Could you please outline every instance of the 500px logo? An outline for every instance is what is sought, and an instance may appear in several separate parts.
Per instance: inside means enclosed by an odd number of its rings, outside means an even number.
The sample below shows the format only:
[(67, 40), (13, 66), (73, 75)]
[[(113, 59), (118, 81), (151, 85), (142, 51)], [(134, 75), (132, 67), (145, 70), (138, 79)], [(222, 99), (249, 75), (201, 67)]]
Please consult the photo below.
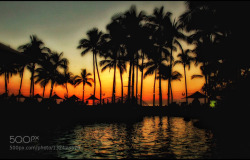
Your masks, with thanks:
[(23, 143), (27, 143), (25, 144), (39, 141), (39, 136), (10, 136), (10, 143), (13, 143), (11, 144), (16, 143), (20, 143), (18, 144)]

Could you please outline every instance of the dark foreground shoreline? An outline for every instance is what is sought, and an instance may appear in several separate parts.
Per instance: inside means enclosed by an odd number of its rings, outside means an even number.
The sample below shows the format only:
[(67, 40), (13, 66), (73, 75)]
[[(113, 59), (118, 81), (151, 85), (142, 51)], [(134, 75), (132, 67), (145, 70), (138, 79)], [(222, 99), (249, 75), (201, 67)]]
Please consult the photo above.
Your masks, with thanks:
[[(244, 125), (247, 123), (248, 117), (242, 117), (242, 119), (235, 119), (232, 117), (222, 116), (220, 110), (209, 108), (203, 108), (199, 110), (195, 110), (191, 108), (186, 109), (179, 106), (159, 107), (143, 106), (143, 107), (124, 104), (112, 104), (101, 106), (86, 106), (70, 104), (46, 105), (38, 103), (34, 104), (16, 103), (8, 104), (2, 105), (1, 122), (3, 125), (3, 132), (5, 133), (3, 137), (3, 149), (4, 153), (2, 157), (11, 158), (27, 157), (27, 153), (18, 153), (16, 156), (9, 151), (9, 146), (10, 144), (9, 139), (10, 135), (16, 136), (37, 135), (42, 135), (43, 139), (39, 140), (47, 142), (50, 137), (53, 130), (60, 128), (68, 128), (77, 124), (102, 123), (121, 123), (132, 124), (139, 121), (142, 121), (143, 117), (148, 116), (158, 116), (179, 117), (183, 117), (185, 121), (189, 121), (193, 119), (198, 119), (194, 123), (195, 127), (212, 130), (215, 136), (217, 136), (219, 141), (218, 145), (221, 145), (221, 152), (224, 156), (221, 158), (249, 158), (250, 142), (248, 127)], [(51, 158), (31, 152), (28, 157), (35, 158)], [(245, 122), (240, 124), (239, 122)]]

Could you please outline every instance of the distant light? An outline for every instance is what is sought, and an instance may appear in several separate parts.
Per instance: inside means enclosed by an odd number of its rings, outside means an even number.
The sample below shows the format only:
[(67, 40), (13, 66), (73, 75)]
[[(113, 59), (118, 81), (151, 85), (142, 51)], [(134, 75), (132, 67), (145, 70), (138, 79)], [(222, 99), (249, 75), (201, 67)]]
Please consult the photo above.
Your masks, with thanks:
[(210, 103), (210, 107), (213, 108), (216, 106), (217, 101), (213, 100), (211, 100)]

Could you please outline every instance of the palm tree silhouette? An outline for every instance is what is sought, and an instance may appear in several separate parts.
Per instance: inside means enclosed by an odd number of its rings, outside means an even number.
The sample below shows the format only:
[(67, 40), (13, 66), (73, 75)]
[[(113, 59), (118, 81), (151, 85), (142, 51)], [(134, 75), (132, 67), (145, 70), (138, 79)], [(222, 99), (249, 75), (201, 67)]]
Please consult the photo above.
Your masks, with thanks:
[(101, 69), (102, 72), (106, 70), (108, 68), (109, 68), (109, 72), (113, 67), (114, 71), (113, 82), (112, 97), (112, 103), (115, 103), (115, 94), (116, 78), (116, 66), (117, 60), (116, 56), (114, 56), (113, 54), (109, 56), (111, 59), (107, 59), (100, 61), (100, 66), (103, 66), (102, 71)]
[[(111, 54), (108, 57), (111, 59), (107, 59), (100, 61), (100, 66), (103, 66), (102, 71), (101, 69), (102, 72), (106, 70), (108, 67), (110, 72), (111, 69), (114, 69), (113, 82), (112, 97), (112, 103), (115, 103), (115, 94), (116, 78), (116, 67), (117, 59), (115, 55)], [(106, 54), (105, 58), (107, 56)]]
[[(191, 39), (195, 42), (192, 43), (196, 44), (196, 48), (192, 51), (195, 53), (196, 53), (195, 62), (196, 60), (195, 64), (197, 67), (199, 63), (200, 64), (202, 65), (201, 68), (202, 75), (204, 75), (205, 80), (205, 84), (204, 85), (206, 86), (204, 91), (206, 96), (209, 96), (210, 94), (211, 83), (210, 82), (211, 78), (211, 74), (215, 71), (213, 68), (214, 62), (216, 62), (215, 57), (213, 54), (209, 54), (215, 51), (214, 48), (214, 47), (216, 44), (215, 37), (213, 41), (212, 39), (206, 41), (196, 40), (195, 39), (195, 38), (199, 38), (197, 37), (194, 38), (195, 34), (194, 36), (193, 34)], [(197, 75), (193, 75), (191, 79), (199, 77), (197, 78), (203, 77), (203, 76)], [(206, 103), (206, 97), (205, 99), (205, 105)]]
[(144, 75), (144, 79), (145, 78), (149, 75), (155, 74), (154, 78), (153, 93), (153, 106), (155, 106), (155, 86), (156, 80), (157, 68), (157, 64), (152, 61), (150, 61), (145, 64), (145, 68), (147, 69)]
[[(163, 80), (168, 80), (170, 76), (172, 77), (172, 80), (177, 80), (181, 81), (182, 75), (177, 71), (172, 72), (172, 75), (169, 74), (171, 74), (170, 68), (171, 70), (170, 65), (161, 64), (161, 65), (158, 75), (162, 75), (161, 76)], [(172, 87), (171, 85), (171, 89), (170, 93), (169, 91), (167, 95), (171, 94), (171, 97), (173, 97), (173, 94)], [(159, 76), (156, 78), (159, 79)], [(173, 100), (172, 101), (173, 103)]]
[(11, 64), (13, 63), (6, 62), (5, 63), (1, 63), (0, 66), (0, 75), (4, 75), (5, 83), (5, 92), (7, 96), (8, 93), (8, 87), (9, 79), (12, 75), (17, 73), (17, 70), (16, 65)]
[[(147, 69), (144, 75), (144, 78), (148, 76), (149, 75), (153, 75), (151, 74), (155, 73), (155, 76), (153, 90), (153, 106), (155, 106), (155, 83), (157, 78), (158, 77), (159, 81), (159, 106), (162, 106), (161, 86), (161, 73), (160, 75), (159, 73), (159, 71), (164, 64), (168, 57), (166, 55), (169, 55), (169, 52), (166, 50), (165, 50), (162, 52), (159, 51), (164, 48), (160, 48), (157, 46), (153, 46), (153, 49), (149, 52), (150, 54), (148, 55), (149, 59), (145, 66)], [(162, 53), (164, 53), (165, 54), (165, 58), (162, 58)], [(154, 53), (158, 53), (159, 54), (154, 54)], [(160, 76), (156, 76), (158, 75), (159, 74), (159, 75)]]
[(122, 76), (125, 71), (126, 73), (126, 62), (125, 64), (126, 60), (124, 59), (127, 59), (123, 56), (120, 56), (118, 59), (117, 67), (118, 67), (120, 75), (121, 83), (121, 101), (123, 104), (123, 80)]
[[(203, 65), (200, 67), (202, 75), (201, 73), (201, 75), (195, 74), (191, 76), (191, 79), (197, 78), (201, 78), (205, 77), (205, 83), (203, 88), (204, 94), (205, 92), (206, 97), (204, 97), (204, 102), (206, 105), (207, 99), (206, 98), (208, 94), (207, 92), (208, 90), (208, 81), (207, 77), (209, 76), (207, 76), (209, 73), (208, 74), (209, 70), (207, 65)], [(198, 63), (195, 64), (198, 65)]]
[(65, 86), (66, 91), (67, 95), (66, 93), (66, 98), (68, 98), (68, 83), (72, 85), (74, 85), (73, 77), (74, 79), (74, 77), (73, 73), (69, 72), (70, 71), (65, 70), (63, 75), (63, 79), (62, 84), (64, 88)]
[[(150, 53), (151, 49), (153, 46), (153, 42), (151, 38), (152, 33), (153, 35), (154, 28), (153, 28), (149, 25), (146, 23), (147, 24), (143, 25), (140, 31), (141, 31), (141, 36), (140, 34), (141, 39), (139, 45), (140, 45), (141, 53), (141, 60), (142, 60), (140, 65), (139, 66), (141, 73), (141, 80), (140, 97), (140, 105), (142, 106), (143, 87), (144, 73), (145, 64), (144, 63), (144, 59), (146, 59)], [(144, 18), (147, 20), (148, 17)]]
[[(183, 35), (179, 30), (175, 21), (172, 23), (171, 17), (172, 13), (168, 12), (164, 14), (164, 8), (163, 6), (160, 8), (155, 8), (152, 16), (148, 16), (148, 19), (149, 25), (153, 27), (155, 31), (153, 32), (154, 45), (158, 47), (158, 52), (157, 52), (163, 60), (168, 60), (168, 57), (170, 57), (170, 64), (171, 72), (172, 72), (172, 66), (173, 56), (172, 52), (176, 49), (173, 44), (173, 40), (177, 37), (183, 37)], [(162, 100), (161, 81), (161, 73), (159, 76), (159, 105), (162, 106)], [(170, 93), (171, 86), (171, 75), (173, 74), (170, 74), (169, 78), (168, 93)], [(170, 94), (168, 96), (168, 105), (170, 98)], [(163, 65), (159, 65), (160, 68)], [(164, 53), (166, 55), (161, 55)], [(170, 53), (169, 51), (170, 48)]]
[[(170, 89), (172, 85), (171, 86), (172, 72), (172, 65), (173, 67), (172, 62), (174, 61), (173, 58), (173, 51), (175, 50), (174, 47), (174, 43), (179, 41), (176, 40), (179, 39), (184, 39), (185, 41), (186, 37), (180, 30), (181, 29), (179, 21), (175, 22), (175, 19), (172, 23), (171, 16), (173, 14), (169, 14), (170, 15), (166, 18), (168, 19), (167, 25), (168, 23), (167, 28), (167, 34), (168, 40), (167, 40), (169, 44), (171, 49), (170, 56), (170, 71), (171, 73), (169, 77), (168, 86), (169, 86), (168, 89), (170, 92)], [(170, 94), (168, 94), (168, 106), (170, 102), (169, 100)], [(172, 99), (173, 102), (173, 97), (171, 97)]]
[(69, 72), (69, 66), (68, 68), (69, 62), (68, 60), (65, 60), (61, 63), (64, 63), (63, 66), (64, 71), (63, 74), (58, 75), (61, 77), (57, 80), (57, 82), (58, 84), (63, 86), (66, 90), (66, 93), (65, 98), (68, 98), (68, 83), (72, 85), (74, 85), (74, 78), (73, 80), (74, 76), (73, 73)]
[[(213, 3), (203, 2), (196, 3), (189, 1), (186, 2), (187, 7), (187, 11), (180, 16), (180, 26), (189, 32), (191, 31), (195, 31), (195, 33), (194, 33), (188, 37), (188, 42), (196, 44), (196, 49), (195, 47), (194, 51), (197, 55), (197, 61), (201, 62), (203, 66), (203, 71), (205, 78), (205, 86), (207, 86), (205, 91), (205, 95), (211, 94), (210, 93), (211, 84), (210, 86), (211, 69), (210, 71), (206, 70), (209, 69), (210, 64), (217, 60), (216, 51), (214, 45), (216, 42), (218, 37), (220, 37), (226, 31), (221, 30), (217, 16), (215, 10)], [(198, 20), (201, 23), (197, 23)]]
[(43, 97), (44, 97), (46, 85), (49, 83), (50, 79), (48, 75), (49, 73), (47, 67), (51, 65), (50, 59), (50, 55), (51, 53), (50, 49), (47, 49), (48, 53), (44, 54), (44, 56), (43, 56), (41, 61), (40, 62), (40, 68), (35, 69), (35, 74), (34, 76), (35, 82), (36, 85), (38, 82), (43, 89)]
[[(46, 58), (45, 57), (43, 61), (41, 61), (40, 67), (36, 69), (36, 72), (39, 74), (35, 76), (39, 79), (36, 80), (37, 84), (39, 81), (44, 88), (45, 91), (45, 89), (46, 83), (47, 85), (50, 80), (51, 84), (50, 94), (49, 97), (51, 98), (53, 91), (54, 85), (60, 84), (63, 78), (63, 77), (62, 73), (61, 75), (58, 69), (60, 68), (65, 69), (67, 68), (68, 60), (65, 58), (63, 58), (63, 53), (58, 54), (60, 53), (50, 51), (49, 55), (47, 55), (45, 54), (47, 58)], [(44, 97), (44, 94), (43, 95)]]
[(23, 60), (21, 63), (20, 62), (17, 68), (17, 70), (21, 79), (20, 82), (19, 93), (17, 94), (21, 95), (21, 91), (23, 79), (24, 69), (25, 71), (26, 64)]
[(59, 76), (60, 78), (58, 69), (60, 68), (65, 69), (67, 68), (68, 60), (65, 58), (63, 58), (63, 53), (52, 52), (51, 57), (50, 55), (51, 60), (52, 68), (50, 68), (50, 73), (51, 85), (50, 98), (52, 95), (54, 85), (57, 81), (57, 79)]
[[(118, 17), (118, 19), (121, 19), (122, 23), (122, 25), (125, 29), (126, 39), (125, 44), (127, 51), (127, 57), (129, 60), (130, 66), (129, 70), (128, 85), (128, 100), (126, 101), (130, 102), (130, 97), (134, 98), (134, 77), (135, 71), (134, 73), (135, 63), (135, 57), (137, 63), (138, 54), (139, 48), (140, 50), (140, 45), (137, 44), (140, 42), (140, 31), (142, 26), (141, 22), (145, 19), (145, 15), (144, 11), (142, 11), (138, 13), (137, 12), (136, 6), (132, 5), (129, 10), (125, 12), (122, 16)], [(131, 91), (131, 79), (132, 81), (132, 94)]]
[(5, 44), (0, 43), (0, 51), (1, 55), (0, 64), (0, 76), (3, 75), (4, 77), (5, 95), (6, 96), (8, 96), (8, 86), (9, 80), (12, 75), (17, 73), (21, 63), (23, 59), (22, 55), (20, 53), (13, 49), (9, 46), (3, 45)]
[[(174, 49), (175, 51), (174, 43), (175, 39), (179, 38), (184, 39), (186, 39), (185, 38), (184, 34), (179, 30), (181, 29), (178, 20), (176, 23), (175, 19), (172, 23), (172, 13), (170, 12), (164, 13), (164, 8), (163, 6), (160, 8), (155, 8), (152, 16), (149, 16), (148, 20), (152, 22), (151, 25), (154, 25), (156, 30), (158, 30), (159, 34), (161, 34), (164, 36), (157, 36), (157, 38), (162, 38), (158, 40), (160, 40), (162, 44), (160, 45), (164, 46), (163, 45), (170, 48), (170, 72), (172, 72), (173, 53)], [(173, 74), (170, 74), (168, 84), (168, 93), (170, 92), (171, 86), (171, 75)], [(170, 94), (168, 94), (168, 106), (170, 102)], [(161, 77), (159, 77), (159, 81), (161, 81)]]
[[(100, 103), (101, 105), (102, 93), (101, 82), (99, 72), (97, 63), (97, 59), (96, 55), (98, 54), (101, 49), (103, 37), (103, 33), (96, 28), (93, 28), (93, 29), (87, 32), (88, 39), (81, 39), (77, 48), (80, 49), (84, 49), (84, 50), (81, 54), (82, 56), (86, 54), (87, 52), (92, 51), (93, 55), (93, 64), (94, 82), (94, 88), (93, 95), (95, 96), (96, 85), (95, 72), (95, 66), (96, 68), (99, 80), (100, 88)], [(93, 100), (93, 104), (95, 104), (95, 100)]]
[[(150, 51), (150, 46), (152, 46), (152, 42), (150, 38), (151, 34), (153, 33), (152, 28), (151, 28), (146, 24), (142, 25), (141, 24), (140, 28), (137, 33), (140, 38), (138, 41), (138, 46), (139, 50), (136, 55), (135, 63), (134, 64), (136, 67), (136, 103), (138, 103), (138, 98), (139, 92), (138, 88), (139, 84), (138, 80), (138, 76), (139, 70), (141, 73), (141, 80), (140, 97), (140, 105), (142, 105), (142, 99), (143, 91), (142, 93), (143, 85), (143, 80), (144, 60), (147, 56), (147, 53), (149, 49)], [(145, 15), (143, 18), (143, 22), (147, 23), (146, 22), (147, 18)], [(139, 59), (141, 59), (141, 64), (139, 64)]]
[(46, 85), (48, 84), (50, 79), (49, 78), (47, 73), (48, 73), (46, 69), (47, 68), (38, 68), (34, 71), (36, 72), (36, 76), (35, 74), (34, 77), (36, 80), (35, 79), (35, 84), (39, 83), (40, 85), (43, 89), (43, 97), (44, 97)]
[(92, 86), (91, 82), (95, 81), (91, 78), (87, 78), (93, 74), (89, 73), (88, 73), (86, 69), (82, 69), (81, 76), (76, 75), (73, 79), (74, 81), (74, 87), (78, 86), (79, 84), (83, 83), (83, 95), (82, 100), (84, 104), (84, 90), (85, 92), (84, 88), (86, 84), (90, 86), (91, 88)]
[(189, 70), (190, 70), (190, 66), (191, 62), (194, 62), (195, 60), (195, 58), (193, 57), (191, 57), (187, 54), (191, 52), (192, 51), (188, 49), (184, 51), (181, 45), (177, 40), (176, 42), (179, 46), (181, 50), (181, 54), (180, 52), (177, 56), (178, 57), (181, 59), (176, 61), (175, 60), (174, 65), (178, 64), (182, 64), (184, 68), (184, 74), (185, 82), (186, 98), (186, 102), (188, 105), (188, 101), (187, 94), (188, 96), (187, 87), (186, 72), (186, 67), (187, 65)]
[(42, 50), (45, 48), (43, 47), (44, 43), (35, 35), (31, 35), (30, 38), (30, 42), (26, 44), (22, 45), (18, 47), (18, 50), (22, 51), (23, 53), (27, 55), (29, 63), (28, 61), (27, 69), (28, 68), (30, 70), (31, 74), (30, 92), (30, 96), (33, 97), (34, 95), (34, 76), (36, 64), (38, 63), (40, 57), (41, 59), (42, 55)]
[(102, 49), (103, 54), (105, 58), (106, 59), (100, 62), (100, 66), (104, 66), (102, 70), (103, 71), (108, 68), (110, 69), (113, 68), (114, 70), (113, 82), (112, 99), (112, 103), (115, 103), (116, 83), (116, 69), (118, 66), (119, 59), (122, 53), (124, 55), (125, 50), (124, 45), (124, 37), (125, 37), (124, 33), (124, 29), (122, 28), (121, 21), (120, 19), (116, 19), (115, 20), (116, 16), (111, 19), (113, 19), (111, 23), (106, 26), (108, 27), (106, 27), (109, 33), (105, 35), (105, 37), (103, 45), (104, 49)]
[(126, 69), (125, 61), (125, 57), (120, 56), (117, 58), (116, 54), (110, 53), (109, 54), (105, 54), (105, 60), (100, 61), (100, 66), (102, 66), (102, 72), (106, 70), (107, 69), (109, 69), (109, 72), (112, 69), (114, 69), (113, 82), (112, 99), (112, 103), (115, 103), (115, 96), (116, 88), (115, 90), (116, 82), (116, 68), (120, 69), (119, 70), (121, 82), (121, 98), (123, 103), (123, 82), (122, 75)]

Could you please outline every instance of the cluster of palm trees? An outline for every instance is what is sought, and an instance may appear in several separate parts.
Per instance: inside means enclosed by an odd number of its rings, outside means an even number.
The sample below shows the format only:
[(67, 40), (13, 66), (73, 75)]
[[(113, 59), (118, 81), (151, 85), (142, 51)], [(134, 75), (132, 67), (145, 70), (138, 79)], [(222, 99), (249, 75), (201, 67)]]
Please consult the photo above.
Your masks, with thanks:
[[(173, 51), (176, 51), (176, 44), (178, 44), (183, 52), (178, 56), (182, 59), (175, 61), (184, 65), (184, 71), (187, 64), (190, 68), (190, 62), (195, 60), (188, 55), (189, 50), (184, 52), (181, 45), (178, 41), (178, 39), (186, 39), (186, 36), (181, 32), (180, 23), (179, 21), (172, 20), (172, 15), (170, 12), (164, 13), (164, 7), (154, 9), (153, 15), (147, 15), (142, 11), (138, 13), (135, 6), (132, 6), (129, 10), (124, 13), (112, 17), (112, 22), (106, 26), (108, 33), (104, 33), (95, 28), (87, 32), (87, 38), (80, 40), (78, 48), (83, 50), (82, 55), (91, 52), (93, 53), (94, 92), (95, 96), (95, 68), (97, 71), (100, 87), (100, 100), (102, 93), (100, 76), (97, 63), (97, 54), (105, 58), (106, 59), (99, 62), (103, 72), (108, 68), (114, 70), (112, 96), (112, 102), (115, 103), (116, 95), (116, 68), (119, 69), (121, 82), (121, 99), (123, 103), (123, 82), (122, 75), (126, 70), (127, 63), (129, 66), (128, 89), (126, 102), (131, 103), (138, 103), (138, 93), (140, 96), (140, 105), (142, 105), (143, 85), (143, 79), (149, 75), (155, 74), (153, 98), (153, 104), (155, 107), (155, 87), (156, 79), (159, 79), (159, 106), (162, 106), (162, 90), (161, 86), (162, 80), (168, 80), (168, 104), (174, 101), (173, 100), (172, 88), (171, 83), (172, 80), (180, 80), (182, 75), (176, 71), (172, 72), (172, 67), (174, 63), (173, 55)], [(139, 86), (138, 77), (139, 69), (141, 73), (141, 84), (140, 95), (139, 93), (138, 84)]]
[[(182, 64), (184, 69), (184, 74), (186, 97), (187, 102), (188, 90), (186, 72), (186, 68), (190, 69), (191, 62), (201, 66), (202, 75), (192, 75), (191, 78), (205, 78), (205, 83), (202, 89), (207, 97), (212, 97), (217, 95), (230, 84), (238, 82), (240, 78), (248, 74), (250, 66), (242, 50), (239, 53), (244, 59), (235, 61), (235, 57), (230, 55), (231, 52), (238, 52), (239, 47), (234, 44), (239, 44), (238, 33), (242, 33), (238, 26), (232, 23), (228, 15), (232, 15), (230, 7), (225, 7), (222, 2), (218, 5), (213, 2), (196, 2), (186, 1), (187, 9), (177, 20), (172, 18), (172, 13), (163, 11), (165, 7), (155, 8), (152, 15), (146, 15), (144, 11), (138, 12), (135, 6), (131, 6), (129, 10), (112, 17), (111, 21), (106, 27), (108, 33), (104, 33), (96, 28), (91, 29), (87, 33), (87, 37), (80, 40), (77, 48), (82, 50), (81, 55), (83, 56), (89, 53), (93, 53), (93, 79), (89, 77), (92, 75), (83, 69), (80, 76), (75, 76), (69, 72), (67, 59), (63, 58), (63, 54), (55, 52), (44, 46), (43, 42), (35, 36), (30, 37), (30, 43), (23, 45), (18, 48), (24, 57), (19, 63), (5, 63), (1, 62), (0, 70), (0, 74), (5, 76), (5, 88), (6, 94), (9, 77), (13, 74), (19, 73), (21, 79), (19, 93), (21, 95), (22, 80), (25, 67), (31, 72), (30, 85), (30, 97), (34, 96), (34, 84), (39, 83), (45, 91), (46, 84), (51, 83), (50, 98), (53, 92), (54, 85), (63, 85), (66, 89), (68, 97), (68, 83), (76, 86), (83, 82), (83, 102), (84, 100), (84, 88), (85, 84), (91, 86), (92, 81), (94, 85), (93, 95), (95, 98), (96, 88), (96, 72), (98, 77), (100, 87), (100, 104), (102, 101), (102, 91), (101, 78), (98, 67), (102, 67), (101, 72), (107, 69), (113, 69), (113, 79), (112, 102), (116, 104), (116, 69), (120, 72), (121, 88), (121, 102), (134, 103), (142, 105), (143, 87), (143, 80), (149, 75), (154, 75), (153, 94), (153, 106), (155, 106), (155, 94), (156, 79), (159, 83), (159, 106), (162, 106), (162, 80), (168, 80), (167, 96), (168, 98), (168, 105), (173, 102), (172, 80), (181, 80), (182, 76), (179, 72), (173, 71), (173, 67), (177, 64)], [(127, 96), (124, 96), (124, 85), (122, 76), (124, 72), (128, 72)], [(186, 42), (195, 46), (194, 50), (184, 49), (179, 40)], [(175, 60), (173, 54), (179, 49), (181, 52), (177, 54), (178, 59)], [(140, 90), (138, 87), (139, 71), (141, 72)], [(98, 63), (98, 56), (106, 58)], [(191, 57), (190, 53), (194, 53), (196, 55)], [(58, 70), (63, 69), (63, 74)], [(241, 13), (243, 11), (239, 10), (237, 12)], [(207, 100), (205, 97), (205, 104)]]
[[(112, 102), (115, 103), (116, 95), (116, 69), (119, 69), (121, 81), (121, 96), (123, 100), (123, 85), (122, 74), (126, 69), (129, 64), (128, 88), (126, 102), (131, 103), (138, 103), (138, 72), (140, 69), (141, 74), (140, 105), (142, 105), (143, 85), (143, 79), (149, 75), (154, 75), (153, 100), (153, 104), (155, 107), (155, 85), (157, 78), (159, 83), (159, 106), (162, 106), (162, 80), (168, 80), (168, 105), (173, 102), (172, 81), (179, 80), (183, 76), (178, 72), (173, 70), (173, 66), (177, 64), (182, 64), (184, 69), (184, 73), (186, 96), (186, 103), (187, 101), (188, 91), (187, 86), (186, 67), (190, 68), (191, 62), (201, 66), (202, 75), (192, 75), (191, 78), (196, 78), (205, 77), (205, 83), (202, 89), (208, 98), (208, 101), (212, 97), (218, 95), (225, 87), (239, 79), (241, 71), (249, 72), (249, 66), (247, 62), (243, 65), (239, 62), (235, 68), (235, 74), (230, 75), (228, 67), (232, 67), (233, 58), (227, 55), (225, 51), (232, 54), (228, 46), (235, 46), (232, 44), (237, 43), (237, 30), (227, 17), (227, 13), (231, 15), (230, 7), (226, 6), (222, 3), (208, 2), (198, 2), (186, 1), (187, 10), (176, 20), (172, 18), (172, 13), (168, 12), (164, 12), (164, 7), (155, 8), (152, 15), (146, 15), (143, 11), (137, 12), (136, 7), (132, 6), (128, 11), (113, 16), (111, 21), (106, 28), (108, 33), (104, 33), (96, 28), (89, 30), (87, 39), (80, 40), (78, 48), (83, 49), (82, 56), (90, 51), (93, 53), (93, 61), (94, 83), (95, 85), (95, 69), (97, 71), (100, 87), (100, 100), (102, 95), (101, 86), (101, 82), (97, 62), (97, 54), (106, 58), (100, 62), (103, 71), (108, 68), (114, 70), (112, 98)], [(187, 49), (183, 49), (180, 40), (196, 46), (193, 50)], [(174, 60), (173, 52), (178, 48), (182, 51), (176, 56), (180, 59)], [(190, 53), (197, 54), (193, 58)], [(94, 88), (94, 96), (95, 94), (95, 86)], [(205, 104), (207, 99), (205, 97)]]
[[(246, 59), (247, 54), (245, 54), (246, 48), (238, 46), (245, 46), (243, 41), (239, 41), (239, 36), (244, 34), (249, 35), (247, 31), (249, 27), (248, 23), (244, 21), (244, 15), (248, 11), (244, 9), (249, 5), (244, 6), (244, 4), (237, 4), (234, 2), (226, 2), (228, 3), (220, 2), (203, 2), (205, 1), (197, 2), (187, 1), (186, 4), (188, 9), (179, 17), (180, 27), (190, 34), (187, 38), (187, 42), (195, 45), (193, 52), (196, 53), (195, 64), (201, 64), (202, 75), (193, 75), (192, 78), (196, 78), (205, 77), (205, 83), (202, 88), (209, 101), (211, 97), (222, 96), (227, 88), (232, 84), (239, 83), (239, 81), (243, 76), (241, 72), (249, 73), (249, 63)], [(242, 25), (233, 22), (232, 17), (239, 17), (238, 21), (242, 21)], [(206, 97), (205, 102), (206, 104)]]
[[(50, 83), (51, 84), (49, 97), (51, 98), (53, 91), (55, 85), (60, 85), (66, 88), (66, 93), (65, 98), (68, 98), (68, 83), (75, 87), (82, 83), (83, 83), (83, 93), (85, 84), (92, 86), (91, 85), (92, 79), (88, 77), (92, 75), (85, 70), (87, 69), (82, 69), (81, 76), (75, 75), (75, 76), (70, 72), (68, 67), (69, 61), (63, 57), (63, 53), (59, 53), (55, 51), (51, 51), (49, 48), (45, 47), (43, 42), (35, 35), (30, 35), (30, 42), (17, 48), (21, 51), (14, 56), (20, 56), (18, 61), (6, 63), (1, 63), (1, 73), (4, 73), (5, 79), (5, 93), (8, 94), (8, 87), (7, 85), (10, 77), (14, 74), (19, 74), (21, 79), (20, 82), (19, 95), (21, 95), (21, 91), (23, 80), (23, 76), (26, 67), (31, 73), (30, 82), (30, 97), (34, 97), (34, 85), (39, 84), (43, 89), (43, 96), (44, 98), (45, 90), (46, 86)], [(84, 101), (84, 92), (83, 94), (83, 103)], [(60, 71), (62, 68), (63, 72)]]

